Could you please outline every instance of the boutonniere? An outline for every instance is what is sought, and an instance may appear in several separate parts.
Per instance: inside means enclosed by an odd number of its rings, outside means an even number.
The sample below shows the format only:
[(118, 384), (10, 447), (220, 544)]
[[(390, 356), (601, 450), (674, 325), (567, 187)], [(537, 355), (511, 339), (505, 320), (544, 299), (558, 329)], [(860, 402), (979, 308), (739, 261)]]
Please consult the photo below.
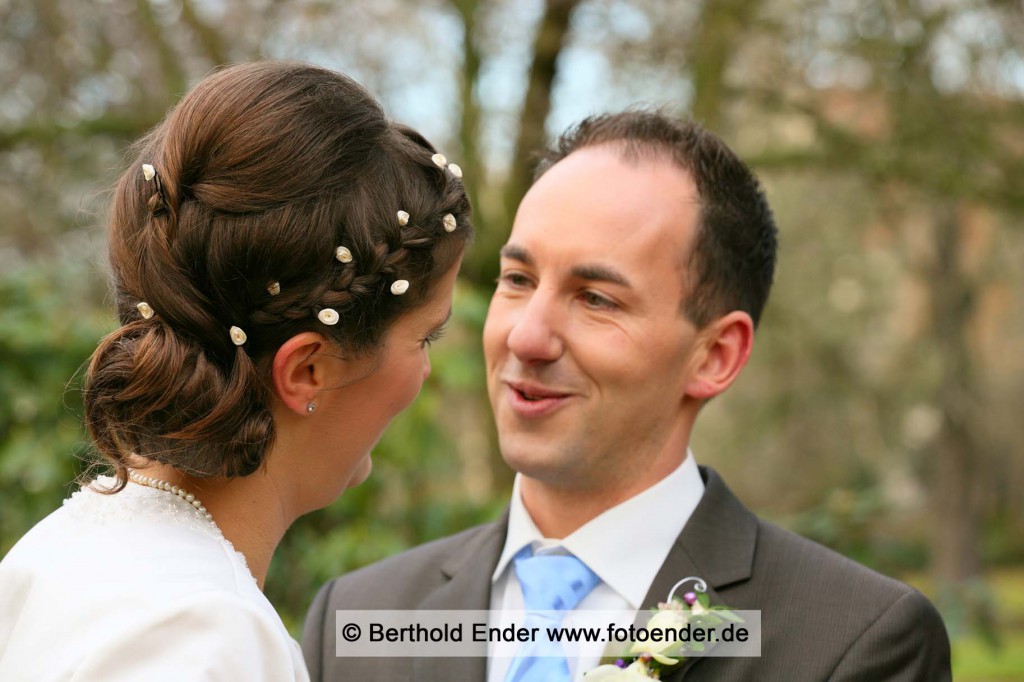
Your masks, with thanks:
[[(658, 679), (682, 665), (688, 653), (703, 652), (714, 645), (707, 638), (695, 635), (699, 631), (706, 633), (728, 622), (743, 623), (743, 619), (726, 607), (711, 605), (705, 580), (697, 577), (688, 577), (678, 582), (671, 590), (667, 599), (652, 610), (652, 616), (633, 641), (627, 642), (625, 654), (612, 664), (601, 665), (585, 673), (586, 682), (639, 682), (650, 679)], [(676, 590), (690, 581), (695, 581), (694, 589), (683, 594), (682, 598), (675, 596)]]

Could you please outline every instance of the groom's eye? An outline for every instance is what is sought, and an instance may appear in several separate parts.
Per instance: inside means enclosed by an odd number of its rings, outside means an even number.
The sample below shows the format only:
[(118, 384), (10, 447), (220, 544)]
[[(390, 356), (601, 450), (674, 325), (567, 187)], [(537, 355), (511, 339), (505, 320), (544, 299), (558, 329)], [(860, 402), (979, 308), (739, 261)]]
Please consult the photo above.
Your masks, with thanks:
[(618, 307), (616, 303), (602, 295), (591, 291), (585, 291), (581, 293), (581, 298), (587, 307), (598, 310), (612, 310)]
[(498, 278), (497, 283), (500, 285), (504, 283), (515, 288), (528, 286), (530, 282), (529, 278), (521, 273), (515, 272), (507, 272), (509, 273), (504, 273)]

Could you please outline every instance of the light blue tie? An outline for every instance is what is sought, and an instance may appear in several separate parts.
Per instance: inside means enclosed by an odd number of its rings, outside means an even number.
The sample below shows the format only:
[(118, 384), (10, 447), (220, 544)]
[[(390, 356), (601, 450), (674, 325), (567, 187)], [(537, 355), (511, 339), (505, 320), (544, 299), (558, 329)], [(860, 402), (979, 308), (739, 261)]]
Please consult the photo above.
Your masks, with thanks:
[[(600, 581), (597, 575), (573, 555), (550, 555), (532, 556), (532, 548), (526, 547), (514, 562), (514, 568), (522, 589), (526, 616), (524, 626), (539, 628), (536, 640), (524, 644), (512, 662), (505, 678), (505, 682), (570, 682), (568, 663), (561, 644), (547, 639), (547, 628), (559, 626), (566, 612), (572, 610)], [(559, 614), (539, 614), (545, 611), (559, 611)]]

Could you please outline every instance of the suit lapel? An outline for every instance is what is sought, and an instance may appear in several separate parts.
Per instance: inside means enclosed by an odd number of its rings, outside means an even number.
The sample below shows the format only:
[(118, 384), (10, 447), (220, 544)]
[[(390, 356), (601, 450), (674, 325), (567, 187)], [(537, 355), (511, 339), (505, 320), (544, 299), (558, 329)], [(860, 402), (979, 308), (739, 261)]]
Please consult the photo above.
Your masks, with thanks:
[[(508, 519), (507, 509), (501, 519), (486, 528), (456, 551), (441, 567), (445, 582), (437, 589), (427, 594), (416, 609), (422, 610), (486, 610), (490, 609), (491, 577), (504, 545)], [(414, 680), (425, 682), (436, 682), (453, 680), (482, 681), (486, 679), (487, 658), (454, 658), (432, 657), (414, 659)]]
[[(714, 470), (701, 465), (700, 470), (705, 483), (705, 492), (700, 502), (670, 551), (660, 570), (653, 581), (641, 609), (647, 610), (666, 600), (670, 591), (680, 580), (690, 577), (698, 577), (706, 581), (711, 605), (730, 606), (718, 596), (716, 590), (747, 580), (751, 575), (757, 535), (757, 519), (732, 493)], [(664, 678), (666, 682), (681, 680), (688, 670), (699, 663), (702, 658), (691, 658), (678, 670)], [(693, 588), (691, 580), (675, 592), (679, 596)]]
[(655, 607), (666, 599), (673, 586), (682, 579), (693, 576), (701, 578), (707, 582), (709, 598), (717, 604), (714, 590), (748, 579), (751, 574), (757, 534), (757, 521), (755, 516), (740, 503), (713, 470), (702, 466), (700, 470), (705, 483), (705, 493), (672, 548), (654, 580), (642, 605), (644, 609)]

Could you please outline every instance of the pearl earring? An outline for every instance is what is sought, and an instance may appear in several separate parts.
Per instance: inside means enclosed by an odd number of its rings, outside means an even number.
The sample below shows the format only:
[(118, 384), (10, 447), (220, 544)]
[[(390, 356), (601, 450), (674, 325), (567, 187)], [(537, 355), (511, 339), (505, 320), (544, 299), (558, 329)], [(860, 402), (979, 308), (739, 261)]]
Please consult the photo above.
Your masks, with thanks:
[(312, 401), (307, 404), (306, 408), (308, 413), (312, 414), (314, 412), (316, 408), (316, 404)]

